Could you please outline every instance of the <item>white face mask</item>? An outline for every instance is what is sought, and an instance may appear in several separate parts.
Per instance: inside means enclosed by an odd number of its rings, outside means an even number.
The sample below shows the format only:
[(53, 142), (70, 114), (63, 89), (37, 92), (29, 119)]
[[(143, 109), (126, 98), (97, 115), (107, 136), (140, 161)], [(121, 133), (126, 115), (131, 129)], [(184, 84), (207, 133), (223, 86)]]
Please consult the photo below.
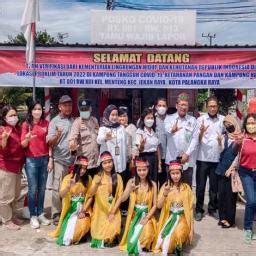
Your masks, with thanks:
[(38, 119), (40, 119), (42, 115), (42, 110), (32, 110), (32, 114), (33, 118)]
[(165, 107), (157, 107), (157, 111), (159, 115), (165, 115), (167, 110), (167, 108)]
[(149, 127), (150, 129), (153, 125), (154, 123), (154, 120), (152, 119), (144, 119), (144, 122), (145, 126)]
[(91, 113), (90, 111), (80, 111), (80, 117), (84, 119), (88, 119), (90, 117)]
[(6, 119), (6, 123), (12, 126), (16, 126), (16, 125), (18, 122), (19, 121), (17, 116), (10, 116), (12, 117), (7, 117)]

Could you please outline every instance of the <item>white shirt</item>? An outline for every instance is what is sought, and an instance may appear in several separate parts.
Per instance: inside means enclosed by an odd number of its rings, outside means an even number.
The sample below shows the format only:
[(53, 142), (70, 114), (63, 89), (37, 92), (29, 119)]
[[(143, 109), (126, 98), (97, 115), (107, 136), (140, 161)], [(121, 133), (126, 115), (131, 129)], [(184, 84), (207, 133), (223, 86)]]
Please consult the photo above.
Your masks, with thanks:
[(143, 152), (156, 152), (159, 144), (160, 143), (158, 138), (152, 128), (150, 133), (147, 128), (144, 127), (144, 130), (140, 129), (141, 128), (137, 129), (136, 134), (136, 145), (140, 145), (141, 140), (143, 139), (147, 140), (146, 141), (144, 145), (144, 149)]
[(160, 118), (158, 114), (156, 112), (156, 134), (160, 142), (159, 148), (160, 148), (161, 159), (165, 159), (166, 155), (167, 137), (167, 135), (165, 131), (165, 127), (164, 122), (166, 117), (166, 115), (164, 119)]
[(136, 131), (137, 129), (135, 125), (134, 124), (130, 124), (125, 128), (127, 135), (127, 139), (128, 155), (128, 159), (131, 159), (132, 155), (133, 156), (139, 155), (138, 152), (137, 148), (135, 144), (136, 144)]
[[(127, 135), (124, 127), (120, 125), (119, 127), (115, 128), (100, 127), (97, 139), (97, 143), (100, 144), (100, 154), (105, 151), (109, 151), (111, 154), (113, 158), (114, 163), (116, 172), (122, 172), (126, 169), (127, 159)], [(112, 139), (110, 140), (105, 141), (106, 133), (111, 131), (112, 135)], [(119, 148), (119, 153), (121, 154), (117, 155), (115, 154), (116, 149), (117, 145)]]
[(204, 124), (207, 128), (208, 124), (209, 126), (205, 132), (204, 133), (201, 142), (198, 142), (199, 144), (197, 160), (205, 162), (215, 162), (215, 163), (219, 162), (220, 154), (222, 150), (222, 146), (219, 145), (217, 139), (218, 134), (222, 134), (224, 129), (223, 123), (224, 119), (224, 116), (218, 114), (216, 119), (215, 117), (214, 119), (209, 117), (208, 113), (203, 115), (197, 119), (197, 128), (196, 128), (198, 137), (199, 139), (200, 128), (202, 124), (202, 121), (204, 121)]
[[(196, 124), (196, 120), (194, 117), (187, 114), (182, 118), (176, 113), (169, 115), (165, 118), (165, 130), (167, 134), (167, 139), (166, 160), (166, 164), (169, 164), (170, 161), (174, 160), (183, 153), (189, 154), (189, 162), (184, 167), (185, 170), (189, 167), (193, 167), (195, 163), (196, 158), (195, 153), (196, 147), (196, 143), (191, 144), (195, 132)], [(177, 125), (180, 129), (174, 133), (170, 132), (176, 123), (178, 119)]]

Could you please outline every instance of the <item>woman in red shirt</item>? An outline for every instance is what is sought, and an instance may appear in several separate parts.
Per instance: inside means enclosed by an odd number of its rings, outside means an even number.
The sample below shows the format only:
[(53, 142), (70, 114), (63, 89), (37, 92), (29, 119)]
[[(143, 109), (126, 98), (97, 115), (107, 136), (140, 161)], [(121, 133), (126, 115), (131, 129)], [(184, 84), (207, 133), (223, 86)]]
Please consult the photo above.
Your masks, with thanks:
[(50, 221), (44, 217), (44, 201), (46, 184), (48, 173), (47, 169), (49, 156), (49, 150), (48, 146), (46, 142), (46, 136), (48, 132), (48, 126), (49, 122), (44, 119), (43, 108), (40, 102), (32, 102), (28, 109), (27, 119), (22, 125), (21, 143), (23, 148), (25, 148), (26, 164), (26, 168), (25, 168), (28, 181), (28, 205), (30, 213), (30, 224), (32, 228), (39, 228), (40, 224), (45, 225), (49, 225)]
[(244, 121), (244, 127), (245, 135), (243, 139), (240, 154), (239, 173), (243, 186), (247, 202), (246, 203), (244, 220), (245, 240), (247, 242), (251, 242), (253, 234), (252, 232), (254, 213), (256, 209), (256, 114), (252, 113), (247, 115)]
[(20, 229), (18, 219), (13, 217), (13, 212), (15, 209), (15, 203), (20, 194), (21, 176), (21, 172), (24, 162), (24, 152), (21, 146), (21, 142), (20, 138), (21, 130), (18, 124), (18, 117), (16, 109), (10, 105), (8, 105), (3, 107), (2, 112), (2, 119), (4, 126), (0, 126), (0, 217), (2, 221), (3, 225), (9, 229), (16, 230)]

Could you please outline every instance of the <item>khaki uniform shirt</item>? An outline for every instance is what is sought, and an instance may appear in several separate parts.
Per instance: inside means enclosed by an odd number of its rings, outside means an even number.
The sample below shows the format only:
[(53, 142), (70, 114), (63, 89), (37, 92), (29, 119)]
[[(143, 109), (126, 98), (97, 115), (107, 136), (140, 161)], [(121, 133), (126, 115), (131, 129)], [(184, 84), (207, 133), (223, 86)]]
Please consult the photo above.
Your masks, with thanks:
[(99, 148), (97, 142), (97, 138), (99, 127), (99, 126), (98, 122), (96, 118), (91, 116), (89, 119), (83, 119), (79, 117), (75, 120), (73, 124), (71, 129), (69, 141), (70, 141), (74, 140), (77, 145), (79, 146), (78, 149), (77, 156), (81, 155), (87, 157), (89, 161), (88, 168), (88, 169), (97, 167), (97, 165), (99, 154)]

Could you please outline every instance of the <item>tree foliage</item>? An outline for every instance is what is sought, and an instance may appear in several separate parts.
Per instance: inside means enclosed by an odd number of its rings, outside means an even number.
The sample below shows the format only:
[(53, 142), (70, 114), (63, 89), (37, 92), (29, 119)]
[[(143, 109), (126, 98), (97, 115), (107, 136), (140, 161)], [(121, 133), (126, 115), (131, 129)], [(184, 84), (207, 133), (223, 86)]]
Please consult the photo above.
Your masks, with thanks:
[[(44, 31), (40, 31), (36, 32), (36, 44), (39, 45), (47, 45), (60, 44), (63, 42), (61, 42), (57, 39), (49, 34), (48, 33), (45, 29)], [(22, 32), (20, 33), (14, 37), (10, 35), (8, 36), (9, 42), (10, 43), (14, 44), (18, 44), (25, 45), (26, 43), (26, 41)]]
[(208, 96), (207, 97), (208, 93), (208, 90), (206, 89), (198, 89), (197, 99), (198, 109), (199, 111), (203, 111), (205, 104), (205, 102)]
[(32, 89), (30, 88), (0, 88), (0, 103), (2, 106), (6, 104), (11, 104), (15, 106), (17, 106), (21, 105), (25, 103), (26, 99), (32, 95)]
[(219, 102), (220, 106), (220, 112), (225, 115), (228, 114), (230, 106), (231, 108), (235, 103), (236, 102), (235, 89), (213, 89), (212, 91), (213, 93), (217, 98)]

